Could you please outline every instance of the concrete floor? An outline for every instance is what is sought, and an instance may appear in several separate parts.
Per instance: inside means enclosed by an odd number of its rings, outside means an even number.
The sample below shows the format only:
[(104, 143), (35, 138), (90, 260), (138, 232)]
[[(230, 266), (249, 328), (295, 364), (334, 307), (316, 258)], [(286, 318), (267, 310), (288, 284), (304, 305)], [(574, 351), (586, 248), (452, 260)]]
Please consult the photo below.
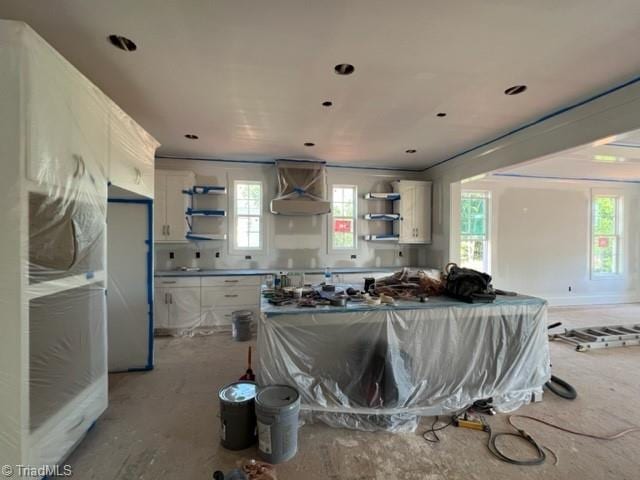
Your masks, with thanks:
[[(231, 342), (227, 334), (192, 338), (160, 338), (156, 340), (156, 368), (153, 372), (110, 375), (110, 407), (68, 460), (78, 480), (183, 479), (188, 480), (211, 479), (213, 470), (233, 468), (241, 458), (256, 458), (256, 451), (229, 452), (219, 446), (217, 389), (243, 373), (247, 345)], [(306, 425), (300, 429), (299, 453), (291, 462), (277, 466), (278, 480), (307, 480), (520, 479), (640, 479), (640, 433), (633, 433), (622, 439), (606, 442), (572, 436), (525, 420), (519, 420), (539, 442), (552, 448), (561, 459), (556, 467), (551, 460), (542, 466), (520, 467), (501, 463), (487, 452), (485, 433), (451, 427), (441, 433), (441, 444), (427, 444), (420, 435), (432, 419), (425, 418), (416, 434), (367, 433), (331, 428), (321, 425)], [(571, 403), (546, 392), (543, 402), (522, 408), (517, 413), (539, 416), (579, 429), (610, 434), (631, 425), (640, 425), (640, 346), (578, 353), (568, 345), (552, 341), (553, 372), (573, 384), (579, 392), (579, 398)], [(640, 304), (633, 305), (553, 309), (549, 312), (549, 323), (562, 320), (567, 327), (640, 322)], [(506, 414), (489, 419), (495, 431), (507, 430)], [(527, 450), (504, 448), (513, 454)]]

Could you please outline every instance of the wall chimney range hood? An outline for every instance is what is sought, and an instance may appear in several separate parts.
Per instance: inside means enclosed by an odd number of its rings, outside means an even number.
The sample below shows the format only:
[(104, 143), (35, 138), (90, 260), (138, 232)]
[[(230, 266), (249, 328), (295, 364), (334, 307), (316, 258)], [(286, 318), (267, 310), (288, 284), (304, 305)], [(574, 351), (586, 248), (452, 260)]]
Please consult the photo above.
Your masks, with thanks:
[(290, 160), (277, 160), (276, 165), (278, 181), (278, 196), (271, 201), (270, 207), (271, 213), (282, 215), (306, 216), (327, 214), (331, 212), (331, 205), (327, 199), (327, 179), (325, 162)]

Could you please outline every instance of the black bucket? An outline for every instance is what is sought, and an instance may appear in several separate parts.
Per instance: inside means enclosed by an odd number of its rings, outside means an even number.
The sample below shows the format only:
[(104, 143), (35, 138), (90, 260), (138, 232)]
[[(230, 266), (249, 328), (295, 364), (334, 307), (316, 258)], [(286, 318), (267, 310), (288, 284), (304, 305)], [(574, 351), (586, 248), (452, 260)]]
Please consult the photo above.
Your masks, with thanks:
[(221, 429), (221, 443), (223, 447), (232, 450), (240, 450), (248, 448), (257, 442), (255, 403), (257, 388), (255, 382), (245, 381), (239, 381), (225, 386), (219, 390)]

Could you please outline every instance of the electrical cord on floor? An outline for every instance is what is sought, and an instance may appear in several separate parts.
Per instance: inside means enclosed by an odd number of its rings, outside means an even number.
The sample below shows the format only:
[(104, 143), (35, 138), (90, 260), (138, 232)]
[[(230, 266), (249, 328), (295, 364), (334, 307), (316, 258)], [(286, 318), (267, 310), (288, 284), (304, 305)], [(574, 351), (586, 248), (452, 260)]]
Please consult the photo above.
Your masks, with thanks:
[[(439, 416), (436, 416), (430, 428), (423, 433), (424, 440), (430, 443), (439, 443), (440, 439), (437, 432), (445, 429), (453, 424), (454, 418), (455, 417), (451, 417), (450, 421), (446, 424), (442, 426), (436, 427), (435, 426), (439, 419)], [(428, 438), (428, 435), (433, 436), (430, 438)]]
[[(487, 448), (495, 457), (504, 462), (515, 465), (526, 466), (533, 466), (543, 464), (546, 459), (545, 448), (539, 444), (528, 434), (523, 430), (516, 428), (517, 433), (511, 432), (507, 432), (493, 433), (492, 429), (487, 424), (487, 430), (484, 431), (489, 435), (487, 443)], [(504, 436), (516, 437), (524, 440), (530, 444), (536, 451), (536, 457), (529, 459), (518, 459), (510, 457), (498, 448), (497, 443), (497, 439)], [(554, 452), (550, 451), (556, 459), (557, 464), (557, 457)]]
[(516, 418), (529, 419), (564, 432), (578, 436), (600, 440), (604, 440), (608, 441), (617, 439), (633, 432), (640, 432), (640, 427), (631, 427), (616, 433), (608, 436), (604, 435), (600, 435), (577, 431), (552, 423), (543, 419), (527, 415), (514, 414), (508, 417), (508, 421), (511, 426), (516, 429), (520, 429), (515, 425), (513, 423), (513, 419)]

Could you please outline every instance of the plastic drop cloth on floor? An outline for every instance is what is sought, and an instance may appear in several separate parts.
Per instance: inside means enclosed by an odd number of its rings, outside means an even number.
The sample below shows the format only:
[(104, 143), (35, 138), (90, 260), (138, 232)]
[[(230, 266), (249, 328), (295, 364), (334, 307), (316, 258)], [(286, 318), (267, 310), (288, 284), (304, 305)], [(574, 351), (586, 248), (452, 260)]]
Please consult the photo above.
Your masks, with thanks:
[(420, 417), (450, 413), (464, 408), (477, 400), (492, 397), (498, 411), (512, 411), (531, 401), (533, 393), (540, 392), (550, 376), (550, 362), (546, 327), (547, 305), (543, 299), (521, 296), (497, 299), (494, 304), (467, 304), (444, 297), (431, 297), (427, 303), (399, 302), (397, 307), (367, 307), (363, 305), (350, 305), (346, 308), (327, 307), (305, 310), (292, 306), (280, 307), (264, 304), (258, 330), (258, 384), (286, 384), (294, 386), (300, 391), (303, 418), (311, 421), (318, 420), (333, 426), (362, 430), (415, 431)]

